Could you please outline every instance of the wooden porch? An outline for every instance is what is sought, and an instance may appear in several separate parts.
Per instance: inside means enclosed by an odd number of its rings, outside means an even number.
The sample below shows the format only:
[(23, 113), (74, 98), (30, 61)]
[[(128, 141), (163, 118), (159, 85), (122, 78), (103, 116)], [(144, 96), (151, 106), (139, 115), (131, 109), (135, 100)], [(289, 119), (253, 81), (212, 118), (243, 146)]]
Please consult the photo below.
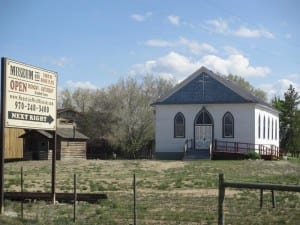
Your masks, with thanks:
[(213, 159), (224, 158), (228, 159), (232, 158), (234, 159), (235, 158), (239, 159), (246, 158), (249, 153), (254, 152), (260, 155), (261, 159), (270, 160), (275, 160), (279, 159), (280, 153), (279, 147), (278, 147), (274, 145), (254, 144), (250, 143), (234, 142), (230, 142), (224, 141), (214, 140), (212, 150), (212, 157)]
[(187, 139), (185, 143), (184, 150), (184, 160), (189, 158), (196, 159), (199, 155), (198, 159), (244, 159), (248, 157), (249, 153), (256, 153), (260, 155), (261, 159), (268, 160), (277, 160), (280, 156), (280, 151), (278, 146), (272, 145), (257, 144), (238, 142), (221, 141), (215, 139), (210, 146), (209, 149), (202, 150), (198, 150), (194, 148), (194, 139)]

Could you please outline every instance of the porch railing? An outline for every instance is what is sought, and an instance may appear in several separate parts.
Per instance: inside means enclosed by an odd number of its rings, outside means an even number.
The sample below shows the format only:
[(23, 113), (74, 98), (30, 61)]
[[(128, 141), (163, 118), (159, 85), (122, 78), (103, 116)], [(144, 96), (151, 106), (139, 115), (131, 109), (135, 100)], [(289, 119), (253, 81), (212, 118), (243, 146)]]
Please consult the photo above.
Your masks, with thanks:
[(243, 154), (245, 155), (251, 152), (255, 152), (262, 156), (266, 158), (269, 157), (272, 159), (273, 157), (278, 158), (279, 158), (280, 150), (279, 152), (279, 147), (278, 147), (274, 145), (254, 144), (250, 143), (234, 142), (222, 141), (218, 140), (214, 140), (213, 151), (213, 153), (219, 153), (217, 152), (224, 153), (239, 154)]

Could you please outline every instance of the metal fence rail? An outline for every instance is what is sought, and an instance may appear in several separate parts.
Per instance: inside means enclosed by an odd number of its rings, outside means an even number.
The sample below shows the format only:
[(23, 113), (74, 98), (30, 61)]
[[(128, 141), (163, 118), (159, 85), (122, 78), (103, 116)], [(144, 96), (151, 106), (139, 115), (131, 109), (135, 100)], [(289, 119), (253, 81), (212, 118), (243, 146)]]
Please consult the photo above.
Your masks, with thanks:
[(249, 189), (256, 189), (260, 190), (260, 206), (262, 207), (263, 190), (268, 190), (272, 191), (272, 204), (274, 208), (275, 206), (275, 200), (274, 191), (298, 192), (300, 192), (300, 186), (288, 185), (273, 184), (255, 183), (234, 182), (225, 182), (224, 179), (224, 174), (219, 174), (219, 186), (218, 207), (218, 225), (224, 225), (224, 210), (225, 190), (226, 188), (230, 188)]

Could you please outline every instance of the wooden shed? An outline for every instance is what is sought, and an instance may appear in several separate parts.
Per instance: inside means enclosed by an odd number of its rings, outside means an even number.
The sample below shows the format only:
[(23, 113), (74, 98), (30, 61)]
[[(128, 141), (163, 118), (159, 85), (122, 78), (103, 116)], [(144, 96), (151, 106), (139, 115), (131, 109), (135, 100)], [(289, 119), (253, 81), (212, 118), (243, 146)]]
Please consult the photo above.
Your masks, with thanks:
[[(58, 127), (56, 131), (57, 135), (57, 160), (74, 159), (86, 159), (86, 145), (88, 137), (81, 133), (75, 129), (69, 128), (60, 128)], [(24, 134), (19, 137), (24, 138), (24, 160), (46, 160), (52, 158), (52, 151), (54, 148), (54, 132), (41, 130), (29, 130)]]
[[(5, 128), (5, 142), (4, 157), (6, 161), (20, 160), (25, 159), (46, 159), (52, 156), (49, 152), (53, 148), (51, 140), (53, 132), (45, 131), (29, 132), (31, 133), (28, 137), (29, 130), (25, 131), (24, 129), (12, 128)], [(58, 142), (62, 147), (65, 152), (71, 153), (73, 148), (82, 149), (78, 152), (73, 152), (74, 157), (82, 157), (83, 153), (78, 153), (81, 151), (86, 151), (84, 146), (86, 142), (87, 138), (85, 135), (81, 136), (81, 135), (76, 129), (76, 136), (78, 133), (79, 137), (75, 138), (67, 138), (72, 136), (74, 127), (76, 128), (76, 123), (82, 115), (82, 114), (70, 108), (66, 108), (62, 109), (57, 109), (57, 121), (58, 131), (65, 137), (63, 138), (58, 135), (58, 139), (62, 138), (62, 143)], [(58, 128), (67, 128), (72, 129), (66, 132)], [(62, 155), (67, 155), (67, 153), (63, 153)], [(68, 139), (68, 143), (64, 141)], [(19, 138), (23, 137), (23, 133), (25, 138)], [(28, 141), (25, 143), (25, 139)], [(67, 132), (69, 135), (66, 136)], [(27, 150), (31, 149), (31, 151)]]

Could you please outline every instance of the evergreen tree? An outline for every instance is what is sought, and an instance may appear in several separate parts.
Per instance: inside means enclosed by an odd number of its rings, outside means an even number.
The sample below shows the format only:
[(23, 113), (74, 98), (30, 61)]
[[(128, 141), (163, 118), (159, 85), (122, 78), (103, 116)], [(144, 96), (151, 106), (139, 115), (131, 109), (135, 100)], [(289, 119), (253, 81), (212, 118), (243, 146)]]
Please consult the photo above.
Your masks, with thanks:
[(299, 123), (300, 117), (299, 112), (297, 108), (300, 102), (300, 97), (298, 93), (291, 84), (289, 88), (284, 94), (284, 100), (281, 100), (278, 98), (273, 99), (272, 103), (274, 107), (280, 111), (280, 146), (284, 149), (285, 153), (289, 152), (294, 155), (298, 154), (300, 146), (299, 142), (300, 136), (300, 121)]

